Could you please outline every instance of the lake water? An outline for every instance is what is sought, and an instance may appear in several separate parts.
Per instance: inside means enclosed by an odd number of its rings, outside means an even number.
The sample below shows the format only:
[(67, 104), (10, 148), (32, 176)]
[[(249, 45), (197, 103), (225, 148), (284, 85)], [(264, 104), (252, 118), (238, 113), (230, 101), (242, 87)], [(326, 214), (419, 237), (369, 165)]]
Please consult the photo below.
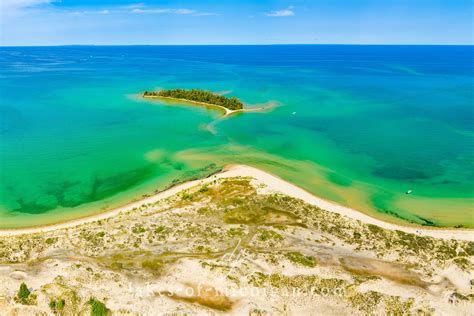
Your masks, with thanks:
[[(21, 227), (51, 223), (99, 212), (122, 204), (181, 180), (204, 176), (227, 164), (240, 163), (262, 168), (296, 184), (321, 197), (356, 209), (381, 219), (408, 224), (474, 227), (474, 107), (473, 102), (474, 50), (473, 46), (391, 46), (279, 45), (275, 46), (128, 46), (2, 47), (0, 54), (0, 227)], [(141, 99), (137, 94), (145, 90), (180, 87), (206, 89), (240, 98), (248, 107), (275, 101), (280, 105), (268, 113), (247, 113), (220, 120), (218, 112), (198, 107), (169, 105)]]

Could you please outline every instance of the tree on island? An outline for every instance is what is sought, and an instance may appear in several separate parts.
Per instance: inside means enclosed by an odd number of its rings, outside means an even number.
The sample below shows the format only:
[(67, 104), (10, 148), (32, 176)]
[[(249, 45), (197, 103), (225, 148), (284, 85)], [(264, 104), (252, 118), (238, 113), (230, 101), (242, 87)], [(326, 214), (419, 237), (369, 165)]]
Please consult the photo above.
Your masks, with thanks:
[(143, 95), (146, 96), (157, 96), (173, 98), (205, 103), (217, 105), (224, 107), (230, 110), (238, 110), (243, 109), (243, 104), (238, 98), (234, 97), (229, 98), (221, 95), (214, 94), (213, 92), (204, 90), (196, 89), (189, 90), (181, 89), (172, 89), (170, 90), (162, 90), (155, 92), (145, 91)]

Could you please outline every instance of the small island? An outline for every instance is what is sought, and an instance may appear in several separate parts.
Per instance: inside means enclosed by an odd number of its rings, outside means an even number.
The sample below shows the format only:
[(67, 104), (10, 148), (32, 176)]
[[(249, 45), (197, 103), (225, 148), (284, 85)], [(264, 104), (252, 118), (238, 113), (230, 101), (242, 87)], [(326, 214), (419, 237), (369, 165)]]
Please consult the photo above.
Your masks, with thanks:
[(186, 90), (177, 88), (179, 89), (165, 89), (157, 91), (146, 91), (142, 94), (144, 98), (155, 98), (166, 99), (172, 101), (179, 101), (185, 103), (195, 104), (213, 108), (217, 108), (225, 112), (225, 116), (233, 114), (237, 112), (259, 112), (273, 107), (277, 104), (273, 103), (261, 107), (245, 108), (243, 102), (235, 97), (228, 97), (205, 90), (197, 89)]
[(238, 98), (234, 97), (229, 98), (221, 95), (218, 95), (210, 91), (195, 89), (188, 90), (182, 89), (171, 89), (169, 90), (162, 90), (154, 92), (146, 91), (142, 94), (146, 97), (161, 97), (177, 99), (181, 100), (198, 102), (207, 104), (220, 106), (230, 110), (240, 110), (244, 108), (243, 104)]

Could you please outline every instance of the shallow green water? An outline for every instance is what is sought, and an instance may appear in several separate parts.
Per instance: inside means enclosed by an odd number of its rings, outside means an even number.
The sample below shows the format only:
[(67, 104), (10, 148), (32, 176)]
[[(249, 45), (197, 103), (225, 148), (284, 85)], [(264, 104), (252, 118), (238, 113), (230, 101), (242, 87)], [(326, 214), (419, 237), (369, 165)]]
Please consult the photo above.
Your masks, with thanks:
[[(387, 46), (320, 46), (158, 47), (95, 47), (1, 48), (0, 156), (0, 227), (20, 227), (49, 223), (94, 213), (115, 206), (178, 181), (211, 173), (228, 163), (245, 163), (265, 169), (295, 183), (320, 196), (387, 220), (438, 226), (474, 226), (473, 209), (474, 150), (473, 133), (473, 47)], [(133, 94), (158, 87), (202, 88), (237, 96), (249, 106), (276, 101), (280, 106), (269, 113), (248, 113), (217, 121), (218, 112), (196, 107), (172, 106), (138, 98)], [(413, 194), (404, 194), (410, 188)]]

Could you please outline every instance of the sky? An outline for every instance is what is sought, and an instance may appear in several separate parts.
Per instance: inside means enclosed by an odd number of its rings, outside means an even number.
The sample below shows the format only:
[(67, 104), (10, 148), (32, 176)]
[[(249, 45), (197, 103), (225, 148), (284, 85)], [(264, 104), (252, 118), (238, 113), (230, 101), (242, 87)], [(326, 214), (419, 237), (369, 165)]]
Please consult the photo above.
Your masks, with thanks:
[(473, 45), (473, 0), (275, 0), (153, 0), (147, 1), (103, 0), (0, 0), (0, 46), (84, 45), (160, 45), (239, 44), (468, 44)]

